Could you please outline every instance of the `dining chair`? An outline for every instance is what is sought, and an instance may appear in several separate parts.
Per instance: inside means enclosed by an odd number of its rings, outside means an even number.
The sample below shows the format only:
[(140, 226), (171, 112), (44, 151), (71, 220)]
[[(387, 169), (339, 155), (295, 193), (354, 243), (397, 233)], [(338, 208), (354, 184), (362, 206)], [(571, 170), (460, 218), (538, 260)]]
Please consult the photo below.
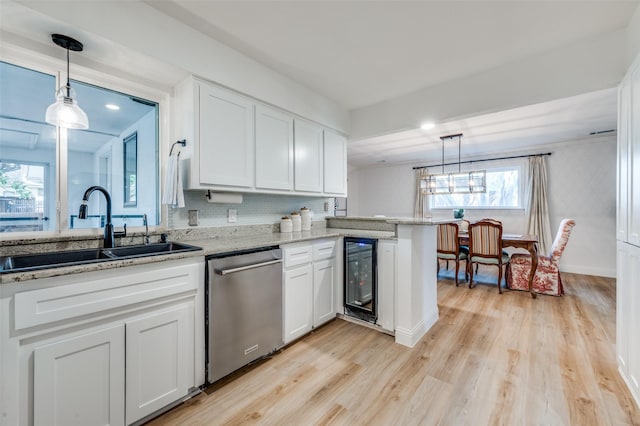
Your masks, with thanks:
[(469, 288), (474, 288), (473, 279), (474, 277), (473, 264), (493, 265), (498, 266), (499, 271), (498, 276), (498, 290), (501, 295), (502, 289), (501, 283), (502, 279), (502, 269), (503, 265), (508, 265), (509, 261), (509, 255), (504, 253), (502, 249), (502, 224), (495, 221), (486, 221), (482, 220), (470, 225), (469, 232), (469, 261), (467, 262), (468, 272), (470, 275)]
[[(533, 280), (532, 287), (535, 292), (543, 294), (560, 296), (564, 294), (561, 277), (559, 270), (559, 261), (568, 241), (575, 223), (574, 219), (563, 219), (560, 224), (549, 254), (538, 256), (538, 263)], [(511, 258), (507, 280), (507, 287), (511, 289), (529, 291), (529, 276), (532, 262), (530, 254), (514, 254)]]
[[(459, 244), (459, 226), (455, 223), (444, 223), (438, 225), (437, 252), (437, 268), (438, 274), (440, 269), (440, 259), (447, 261), (447, 266), (449, 260), (455, 261), (455, 282), (456, 286), (460, 285), (458, 276), (459, 272), (459, 264), (460, 260), (468, 261), (468, 249), (463, 249)], [(467, 268), (465, 268), (465, 281), (468, 281), (468, 275)]]

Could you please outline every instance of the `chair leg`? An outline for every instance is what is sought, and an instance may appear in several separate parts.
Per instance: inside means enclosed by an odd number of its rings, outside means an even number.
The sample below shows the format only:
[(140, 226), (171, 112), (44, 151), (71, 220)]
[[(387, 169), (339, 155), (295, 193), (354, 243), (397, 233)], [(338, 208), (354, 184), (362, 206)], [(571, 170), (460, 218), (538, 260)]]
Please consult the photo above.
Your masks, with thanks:
[(459, 284), (458, 272), (459, 274), (459, 259), (456, 259), (455, 262), (455, 282), (457, 288)]
[(499, 294), (502, 294), (502, 288), (501, 284), (502, 276), (502, 264), (498, 264), (499, 271), (498, 280), (498, 284)]
[(467, 258), (465, 266), (465, 281), (469, 282), (469, 261)]
[(440, 270), (440, 262), (438, 258), (437, 260), (437, 274), (439, 274)]
[(448, 271), (449, 265), (449, 260), (446, 260), (446, 268)]
[(474, 277), (473, 268), (473, 262), (470, 262), (468, 268), (470, 273), (469, 286), (470, 289), (474, 287), (473, 284), (473, 275)]

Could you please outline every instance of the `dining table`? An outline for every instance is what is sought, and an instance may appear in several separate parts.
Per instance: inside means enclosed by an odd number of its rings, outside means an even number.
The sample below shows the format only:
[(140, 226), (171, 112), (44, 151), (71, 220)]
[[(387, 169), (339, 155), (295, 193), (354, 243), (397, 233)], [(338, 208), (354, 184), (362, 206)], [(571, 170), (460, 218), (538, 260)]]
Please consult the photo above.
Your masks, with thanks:
[[(538, 263), (538, 237), (534, 235), (527, 235), (503, 233), (502, 236), (502, 244), (503, 248), (506, 247), (521, 248), (527, 250), (531, 256), (531, 268), (528, 279), (529, 281), (529, 292), (534, 299), (538, 296), (533, 290), (533, 281)], [(469, 245), (469, 237), (468, 232), (459, 232), (459, 245)]]

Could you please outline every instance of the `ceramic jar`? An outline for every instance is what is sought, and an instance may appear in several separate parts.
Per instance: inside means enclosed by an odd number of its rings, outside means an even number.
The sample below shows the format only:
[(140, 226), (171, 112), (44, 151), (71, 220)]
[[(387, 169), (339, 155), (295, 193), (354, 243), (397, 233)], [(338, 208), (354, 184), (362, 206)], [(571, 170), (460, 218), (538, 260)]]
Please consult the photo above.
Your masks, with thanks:
[(280, 222), (280, 232), (283, 233), (291, 233), (292, 231), (292, 220), (287, 216), (283, 216)]
[(301, 227), (302, 231), (310, 231), (311, 229), (311, 212), (308, 208), (304, 207), (300, 210), (301, 220)]
[(295, 232), (300, 232), (302, 229), (302, 220), (300, 214), (297, 212), (292, 212), (291, 215), (292, 227), (292, 231)]

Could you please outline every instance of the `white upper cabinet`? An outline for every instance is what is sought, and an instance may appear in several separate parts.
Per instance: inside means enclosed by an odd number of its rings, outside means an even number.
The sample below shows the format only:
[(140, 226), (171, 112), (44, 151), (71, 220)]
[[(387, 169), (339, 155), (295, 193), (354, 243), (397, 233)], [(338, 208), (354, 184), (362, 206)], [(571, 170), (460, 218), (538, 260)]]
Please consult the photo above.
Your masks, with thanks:
[(640, 245), (640, 184), (636, 184), (640, 181), (640, 57), (638, 58), (623, 80), (619, 88), (618, 147), (618, 157), (617, 196), (618, 200), (617, 221), (617, 240), (625, 241), (635, 245)]
[(636, 61), (635, 66), (630, 74), (631, 86), (631, 99), (629, 143), (628, 153), (630, 161), (629, 164), (629, 184), (628, 217), (628, 238), (629, 242), (635, 245), (640, 245), (640, 61)]
[(324, 192), (332, 195), (347, 196), (347, 156), (346, 158), (347, 147), (346, 138), (343, 136), (325, 129), (324, 136)]
[(621, 241), (627, 241), (628, 235), (628, 215), (629, 183), (628, 179), (629, 173), (629, 142), (630, 126), (631, 88), (630, 79), (625, 79), (619, 88), (618, 97), (618, 157), (617, 190), (618, 205), (617, 214), (617, 239)]
[(199, 84), (198, 138), (199, 142), (199, 170), (200, 184), (244, 187), (249, 188), (253, 186), (254, 174), (254, 103), (249, 99), (225, 90), (205, 84)]
[(312, 123), (301, 120), (296, 120), (295, 123), (295, 191), (322, 193), (323, 189), (323, 129), (319, 126)]
[(175, 87), (175, 108), (174, 112), (175, 140), (186, 139), (187, 145), (180, 149), (181, 165), (186, 189), (212, 190), (229, 192), (328, 196), (346, 196), (346, 139), (337, 133), (279, 108), (267, 105), (258, 100), (194, 77), (190, 77)]
[(256, 189), (290, 190), (294, 189), (293, 161), (294, 149), (293, 118), (289, 115), (270, 107), (257, 105), (256, 110), (256, 139), (255, 143), (256, 155)]

